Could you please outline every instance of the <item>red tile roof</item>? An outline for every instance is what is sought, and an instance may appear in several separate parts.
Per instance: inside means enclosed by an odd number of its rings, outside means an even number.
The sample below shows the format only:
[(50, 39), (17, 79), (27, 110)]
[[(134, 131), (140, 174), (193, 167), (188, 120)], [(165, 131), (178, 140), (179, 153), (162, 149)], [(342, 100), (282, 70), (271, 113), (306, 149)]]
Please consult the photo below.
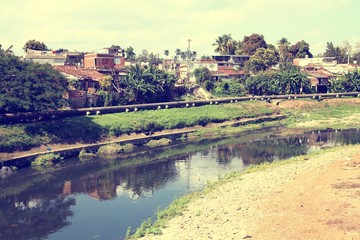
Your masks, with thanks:
[(237, 70), (235, 69), (231, 66), (218, 66), (218, 70), (213, 72), (212, 73), (213, 76), (238, 76), (246, 74), (244, 70)]
[(85, 69), (75, 66), (54, 66), (54, 69), (59, 71), (60, 72), (77, 77), (81, 79), (85, 79), (85, 78), (94, 80), (98, 81), (104, 78), (105, 75), (95, 70)]

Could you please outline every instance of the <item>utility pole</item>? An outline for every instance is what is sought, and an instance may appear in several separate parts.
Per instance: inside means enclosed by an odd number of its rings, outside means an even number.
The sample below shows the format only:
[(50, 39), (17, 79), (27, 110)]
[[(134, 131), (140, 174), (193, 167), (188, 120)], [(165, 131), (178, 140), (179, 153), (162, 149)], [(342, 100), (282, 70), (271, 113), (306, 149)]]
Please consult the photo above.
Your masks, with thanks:
[(186, 40), (188, 41), (187, 56), (187, 83), (191, 82), (190, 81), (190, 56), (191, 58), (190, 45), (192, 40), (190, 39)]

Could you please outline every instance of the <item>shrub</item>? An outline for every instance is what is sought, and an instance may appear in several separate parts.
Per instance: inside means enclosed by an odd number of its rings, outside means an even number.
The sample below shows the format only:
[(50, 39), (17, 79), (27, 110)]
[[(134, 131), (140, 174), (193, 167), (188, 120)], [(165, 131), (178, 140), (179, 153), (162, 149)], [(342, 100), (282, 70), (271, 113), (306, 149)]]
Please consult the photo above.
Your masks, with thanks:
[(50, 154), (41, 155), (36, 158), (31, 164), (33, 166), (38, 167), (51, 166), (63, 159), (59, 154), (49, 153)]
[(129, 152), (134, 151), (132, 150), (136, 147), (134, 145), (129, 143), (130, 144), (121, 145), (122, 148), (124, 152)]
[(164, 138), (162, 138), (158, 140), (151, 140), (145, 145), (152, 148), (157, 147), (169, 145), (172, 141), (170, 139)]
[(122, 152), (123, 150), (123, 149), (119, 144), (113, 143), (114, 144), (110, 144), (102, 146), (98, 149), (97, 154), (101, 156), (105, 156), (107, 157), (116, 155)]
[(84, 149), (82, 149), (79, 154), (78, 156), (80, 160), (87, 160), (93, 158), (97, 156), (95, 153), (89, 152), (88, 152)]

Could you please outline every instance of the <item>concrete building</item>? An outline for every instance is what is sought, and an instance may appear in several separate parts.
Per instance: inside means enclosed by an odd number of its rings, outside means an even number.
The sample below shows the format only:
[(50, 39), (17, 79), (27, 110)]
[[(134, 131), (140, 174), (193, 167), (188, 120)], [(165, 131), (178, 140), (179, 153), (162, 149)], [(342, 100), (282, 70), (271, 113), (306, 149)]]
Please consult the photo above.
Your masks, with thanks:
[(317, 67), (333, 67), (337, 65), (337, 62), (335, 57), (322, 57), (318, 58), (297, 58), (293, 59), (293, 64), (297, 66), (304, 67), (310, 64)]
[(60, 66), (65, 65), (66, 57), (67, 56), (63, 53), (65, 52), (51, 51), (44, 51), (29, 49), (27, 49), (27, 50), (23, 57), (25, 61), (31, 61), (35, 63), (45, 64), (49, 64), (53, 66)]

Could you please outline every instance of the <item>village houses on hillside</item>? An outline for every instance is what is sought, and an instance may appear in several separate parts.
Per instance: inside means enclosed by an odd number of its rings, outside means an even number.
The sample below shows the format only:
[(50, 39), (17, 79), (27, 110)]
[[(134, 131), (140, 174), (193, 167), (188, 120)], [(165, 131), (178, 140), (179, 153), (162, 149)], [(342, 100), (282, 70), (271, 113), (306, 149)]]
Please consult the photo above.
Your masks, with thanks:
[[(124, 56), (120, 53), (119, 49), (104, 48), (103, 50), (89, 53), (82, 54), (78, 52), (70, 52), (65, 50), (51, 51), (41, 51), (28, 49), (23, 57), (26, 60), (41, 63), (46, 63), (50, 64), (70, 81), (75, 80), (79, 81), (78, 88), (70, 90), (68, 97), (72, 107), (77, 107), (89, 106), (96, 101), (96, 93), (100, 87), (99, 81), (108, 75), (115, 76), (121, 78), (127, 75), (129, 71), (128, 67), (134, 64), (134, 62), (126, 60)], [(195, 84), (196, 80), (194, 74), (195, 69), (206, 68), (210, 70), (213, 80), (224, 80), (245, 77), (244, 67), (246, 63), (250, 59), (250, 55), (212, 55), (211, 59), (199, 60), (181, 60), (169, 58), (162, 59), (156, 66), (161, 70), (174, 73), (180, 84), (186, 81)], [(355, 69), (357, 65), (351, 64), (338, 64), (334, 57), (320, 57), (318, 58), (297, 58), (293, 60), (293, 64), (300, 67), (308, 76), (310, 80), (312, 89), (316, 92), (325, 93), (329, 91), (330, 80), (335, 78), (340, 75)], [(113, 84), (114, 91), (120, 90)], [(140, 63), (147, 66), (150, 63)]]

